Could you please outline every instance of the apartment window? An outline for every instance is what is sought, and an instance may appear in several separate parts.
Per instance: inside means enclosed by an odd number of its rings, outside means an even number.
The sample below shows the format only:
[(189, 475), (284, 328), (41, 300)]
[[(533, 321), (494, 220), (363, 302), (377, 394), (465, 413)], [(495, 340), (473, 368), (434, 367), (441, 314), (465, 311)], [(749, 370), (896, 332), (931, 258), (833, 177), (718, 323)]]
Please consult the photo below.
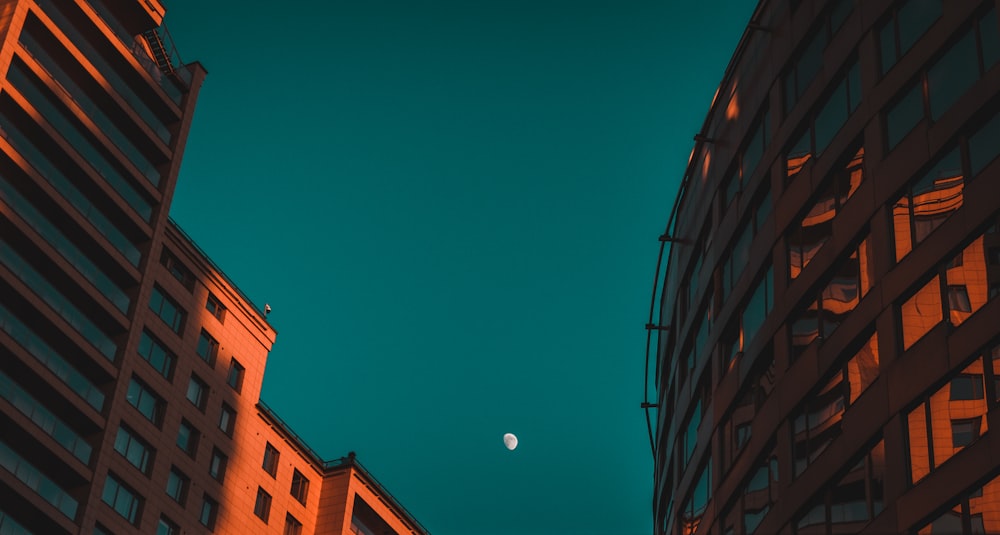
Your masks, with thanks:
[(905, 90), (886, 114), (886, 137), (890, 151), (921, 121), (926, 118), (932, 121), (938, 120), (978, 80), (996, 64), (998, 51), (996, 47), (999, 39), (995, 9), (973, 21), (943, 55), (919, 73), (916, 80)]
[(682, 506), (681, 510), (681, 514), (678, 520), (681, 525), (680, 533), (694, 533), (702, 520), (707, 508), (707, 504), (711, 499), (712, 495), (711, 476), (711, 458), (709, 457), (703, 464), (696, 484)]
[(166, 488), (166, 493), (175, 501), (183, 506), (186, 499), (190, 481), (188, 477), (176, 467), (172, 466), (169, 473)]
[(203, 497), (203, 501), (199, 517), (199, 522), (210, 530), (214, 530), (219, 507), (218, 502), (213, 499), (206, 494)]
[(200, 358), (211, 366), (214, 366), (215, 359), (219, 348), (219, 342), (216, 340), (203, 329), (200, 334), (197, 349), (196, 351)]
[(185, 419), (180, 422), (176, 444), (186, 453), (193, 458), (195, 456), (200, 435), (196, 428)]
[(985, 234), (977, 237), (950, 261), (936, 269), (933, 276), (900, 305), (899, 314), (904, 350), (909, 348), (946, 317), (953, 327), (960, 325), (994, 296), (985, 291), (991, 282), (987, 267), (987, 252), (983, 243)]
[(208, 397), (208, 385), (193, 373), (189, 382), (186, 394), (186, 398), (199, 409), (204, 412)]
[(232, 407), (223, 402), (220, 413), (219, 428), (227, 435), (231, 437), (234, 429), (236, 418), (236, 412)]
[(195, 279), (191, 271), (179, 261), (179, 259), (170, 251), (164, 247), (161, 253), (160, 262), (174, 278), (178, 280), (182, 285), (190, 291), (193, 291)]
[(171, 379), (176, 357), (157, 339), (145, 328), (142, 332), (138, 349), (138, 354), (158, 372), (169, 381)]
[(266, 492), (263, 488), (258, 487), (257, 495), (254, 508), (254, 514), (266, 523), (268, 522), (271, 505), (271, 495)]
[(777, 500), (778, 494), (779, 473), (777, 459), (772, 445), (767, 450), (763, 457), (757, 462), (749, 480), (744, 484), (742, 494), (736, 501), (742, 512), (742, 521), (745, 533), (749, 535), (755, 533), (760, 523)]
[(808, 33), (809, 38), (799, 51), (783, 76), (785, 108), (786, 115), (791, 110), (809, 87), (823, 66), (823, 53), (828, 43), (841, 27), (853, 9), (853, 0), (838, 0), (824, 16), (818, 26)]
[(140, 471), (144, 474), (149, 475), (152, 467), (152, 459), (155, 452), (148, 443), (137, 437), (133, 431), (125, 426), (120, 426), (118, 430), (114, 444), (114, 449)]
[(231, 360), (229, 371), (227, 377), (227, 384), (237, 392), (241, 392), (245, 370), (245, 369), (235, 358)]
[(942, 0), (909, 0), (898, 5), (892, 12), (890, 18), (881, 25), (878, 30), (879, 43), (881, 51), (881, 74), (887, 73), (898, 61), (934, 23), (942, 14)]
[(857, 248), (851, 248), (849, 256), (838, 264), (827, 280), (826, 284), (809, 304), (792, 317), (792, 325), (791, 332), (793, 356), (798, 357), (814, 340), (828, 338), (849, 315), (871, 288), (874, 280), (869, 241), (866, 237)]
[(773, 268), (769, 265), (751, 293), (751, 297), (742, 311), (741, 322), (743, 333), (744, 347), (748, 346), (753, 340), (774, 305), (774, 299), (773, 294), (774, 290), (773, 273)]
[(161, 516), (158, 523), (156, 535), (180, 535), (180, 529), (178, 525), (167, 518), (163, 516)]
[(225, 472), (229, 458), (217, 448), (213, 448), (213, 451), (209, 469), (209, 474), (215, 479), (220, 482), (224, 481)]
[(291, 485), (290, 494), (297, 500), (304, 505), (306, 504), (307, 494), (308, 496), (309, 481), (305, 476), (296, 469), (294, 469)]
[(162, 418), (164, 403), (161, 397), (155, 394), (144, 384), (133, 377), (130, 382), (126, 397), (129, 404), (133, 406), (151, 422), (159, 426)]
[(154, 312), (177, 334), (181, 334), (183, 329), (186, 314), (180, 306), (172, 299), (166, 295), (164, 291), (157, 286), (154, 286), (149, 304), (149, 308)]
[(774, 386), (774, 360), (770, 346), (758, 356), (754, 369), (750, 370), (743, 392), (739, 396), (732, 410), (722, 421), (720, 427), (721, 431), (721, 465), (723, 471), (728, 471), (752, 437), (752, 423), (756, 413), (767, 399)]
[(978, 176), (1000, 153), (1000, 113), (998, 113), (971, 135), (968, 141), (968, 149), (970, 164), (970, 177)]
[(915, 484), (964, 448), (973, 443), (987, 430), (986, 415), (990, 405), (984, 396), (974, 397), (977, 393), (986, 391), (984, 371), (993, 376), (996, 365), (984, 367), (984, 357), (991, 355), (988, 351), (977, 356), (950, 381), (931, 394), (922, 397), (919, 404), (906, 414), (910, 481)]
[(789, 274), (791, 279), (795, 279), (828, 240), (832, 237), (835, 218), (843, 211), (843, 207), (858, 189), (865, 178), (864, 167), (864, 146), (849, 150), (848, 154), (852, 155), (843, 166), (838, 166), (807, 212), (791, 226), (786, 240), (788, 252)]
[(983, 485), (965, 493), (958, 500), (919, 529), (912, 533), (944, 533), (954, 535), (971, 535), (997, 532), (999, 527), (995, 515), (996, 502), (985, 489), (995, 489), (1000, 482), (1000, 477), (995, 477)]
[(210, 293), (206, 302), (206, 309), (221, 322), (223, 322), (225, 318), (226, 310), (219, 299)]
[(885, 450), (883, 441), (879, 441), (860, 461), (849, 463), (851, 469), (838, 481), (812, 500), (812, 504), (794, 518), (797, 533), (840, 533), (852, 530), (879, 515), (884, 508)]
[(279, 457), (280, 455), (279, 451), (268, 442), (266, 445), (263, 459), (262, 468), (273, 477), (276, 475)]
[(138, 525), (141, 505), (141, 501), (137, 494), (126, 486), (113, 475), (109, 473), (107, 476), (102, 494), (102, 501), (108, 505), (129, 522), (134, 525)]
[(290, 514), (286, 514), (285, 525), (283, 535), (301, 535), (302, 531), (302, 523)]
[(911, 250), (923, 241), (948, 218), (963, 205), (965, 180), (962, 167), (960, 147), (955, 147), (937, 159), (929, 169), (910, 183), (892, 207), (892, 218), (895, 242), (895, 256), (897, 262), (901, 261)]

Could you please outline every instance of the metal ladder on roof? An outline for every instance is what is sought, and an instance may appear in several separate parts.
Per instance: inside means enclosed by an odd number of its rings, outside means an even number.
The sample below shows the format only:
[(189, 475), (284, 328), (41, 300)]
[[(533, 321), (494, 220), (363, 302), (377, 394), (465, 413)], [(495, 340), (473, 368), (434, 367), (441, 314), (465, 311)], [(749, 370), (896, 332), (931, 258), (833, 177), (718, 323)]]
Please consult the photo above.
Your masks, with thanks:
[(152, 28), (143, 32), (142, 35), (148, 44), (152, 53), (153, 58), (158, 68), (164, 73), (170, 76), (177, 76), (170, 54), (166, 48), (158, 28)]

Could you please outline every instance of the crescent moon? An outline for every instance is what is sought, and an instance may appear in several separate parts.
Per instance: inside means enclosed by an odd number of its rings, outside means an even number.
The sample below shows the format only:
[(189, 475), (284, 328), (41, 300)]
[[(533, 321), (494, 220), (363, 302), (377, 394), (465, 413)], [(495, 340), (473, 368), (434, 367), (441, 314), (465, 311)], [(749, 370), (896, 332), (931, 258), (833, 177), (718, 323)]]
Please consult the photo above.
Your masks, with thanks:
[(517, 447), (518, 443), (518, 438), (514, 434), (510, 433), (503, 434), (503, 440), (505, 447), (509, 450), (513, 451)]

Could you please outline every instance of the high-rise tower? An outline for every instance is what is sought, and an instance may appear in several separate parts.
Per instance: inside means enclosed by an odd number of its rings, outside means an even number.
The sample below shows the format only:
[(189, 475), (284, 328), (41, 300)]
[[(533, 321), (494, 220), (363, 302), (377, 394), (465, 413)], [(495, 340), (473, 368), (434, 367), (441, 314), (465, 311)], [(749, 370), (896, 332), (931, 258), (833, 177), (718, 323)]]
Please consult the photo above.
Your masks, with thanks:
[(648, 380), (657, 398), (647, 400), (655, 459), (654, 520), (656, 533), (742, 535), (757, 533), (1000, 533), (1000, 448), (995, 429), (1000, 423), (1000, 163), (1000, 26), (996, 1), (888, 0), (763, 0), (758, 3), (700, 131), (663, 239), (666, 260), (648, 327), (652, 341)]
[(352, 456), (325, 463), (259, 399), (267, 356), (276, 336), (265, 316), (167, 216), (203, 70), (199, 64), (181, 64), (162, 23), (164, 8), (159, 0), (0, 0), (0, 527), (0, 533), (241, 533), (426, 533)]

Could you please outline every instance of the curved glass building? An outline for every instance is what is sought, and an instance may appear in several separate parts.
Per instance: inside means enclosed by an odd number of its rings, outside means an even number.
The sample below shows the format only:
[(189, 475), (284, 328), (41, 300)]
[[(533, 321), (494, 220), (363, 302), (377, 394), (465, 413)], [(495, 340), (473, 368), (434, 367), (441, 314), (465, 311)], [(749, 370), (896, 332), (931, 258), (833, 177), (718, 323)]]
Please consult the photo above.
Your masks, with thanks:
[(996, 0), (761, 0), (754, 11), (698, 135), (666, 229), (651, 310), (646, 404), (655, 459), (654, 524), (656, 534), (1000, 533), (1000, 436), (990, 429), (1000, 426), (1000, 101), (1000, 27)]

